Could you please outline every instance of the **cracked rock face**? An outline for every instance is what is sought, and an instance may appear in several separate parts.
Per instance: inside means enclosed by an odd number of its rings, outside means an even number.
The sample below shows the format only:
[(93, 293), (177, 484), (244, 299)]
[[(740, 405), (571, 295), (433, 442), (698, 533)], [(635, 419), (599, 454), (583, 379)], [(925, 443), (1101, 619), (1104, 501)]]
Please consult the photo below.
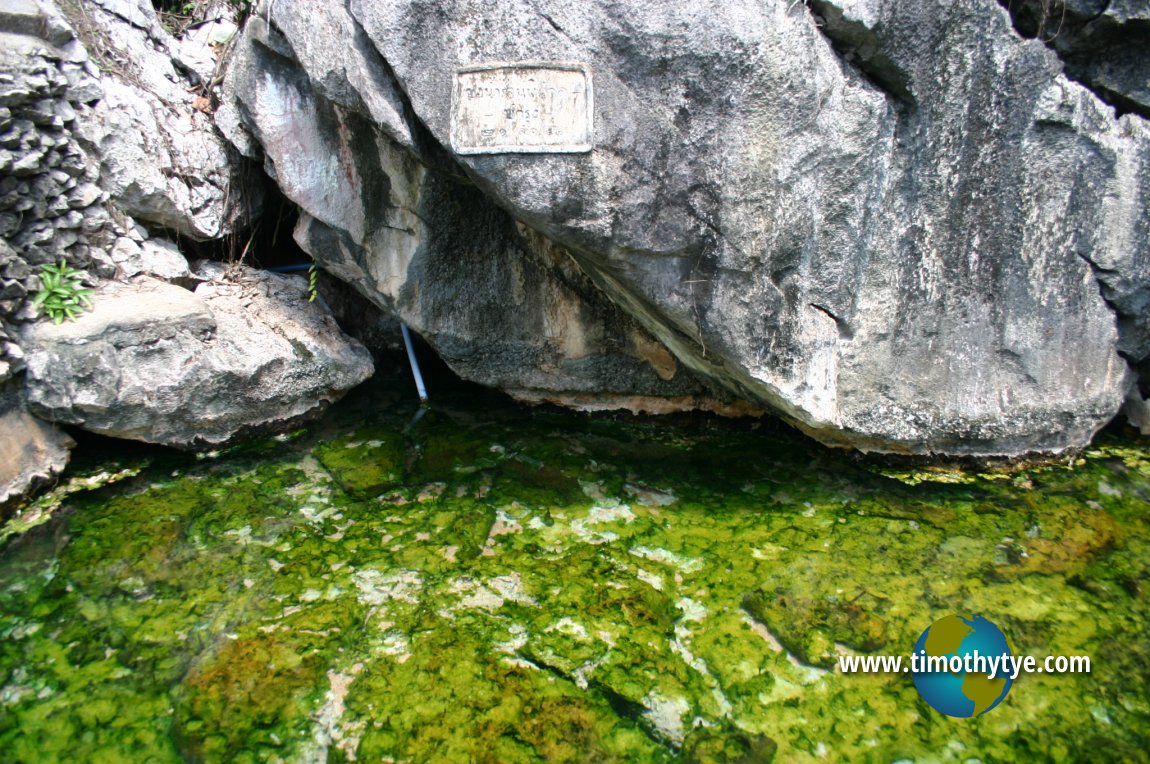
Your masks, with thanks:
[(370, 354), (357, 342), (342, 334), (329, 314), (307, 298), (303, 279), (243, 269), (228, 276), (221, 264), (205, 264), (195, 274), (204, 280), (194, 292), (144, 276), (127, 283), (108, 282), (96, 291), (93, 310), (65, 324), (38, 323), (24, 328), (22, 343), (28, 350), (26, 380), (29, 408), (40, 417), (106, 435), (180, 447), (219, 443), (261, 430), (276, 429), (321, 410), (374, 372)]
[(261, 152), (266, 170), (303, 212), (294, 237), (329, 273), (345, 281), (423, 336), (459, 375), (532, 401), (548, 400), (583, 408), (625, 408), (640, 412), (724, 407), (646, 329), (603, 295), (559, 247), (513, 219), (477, 190), (417, 123), (405, 120), (401, 92), (392, 85), (385, 65), (351, 17), (339, 5), (278, 1), (269, 15), (252, 17), (231, 64), (226, 87), (235, 102), (220, 109), (220, 125), (237, 145), (254, 156)]
[[(350, 0), (348, 18), (339, 3), (327, 3), (354, 39), (355, 66), (318, 68), (299, 51), (330, 50), (314, 38), (323, 24), (299, 24), (302, 4), (276, 2), (245, 37), (269, 53), (229, 86), (241, 102), (236, 120), (272, 161), (281, 186), (352, 160), (362, 178), (386, 176), (392, 196), (428, 169), (450, 174), (453, 83), (459, 68), (494, 62), (577, 62), (591, 69), (594, 85), (592, 151), (571, 153), (464, 153), (451, 158), (487, 197), (540, 240), (568, 251), (591, 281), (696, 375), (777, 412), (826, 443), (879, 451), (986, 455), (1053, 451), (1084, 444), (1119, 408), (1133, 378), (1127, 364), (1146, 354), (1148, 133), (1139, 116), (1121, 117), (1085, 87), (1066, 77), (1056, 53), (1015, 33), (1007, 10), (985, 0), (876, 0), (733, 2), (716, 9), (682, 1), (622, 7), (615, 3)], [(264, 128), (284, 111), (239, 86), (292, 68), (325, 105), (354, 104), (391, 138), (387, 152), (374, 141), (305, 140), (295, 128), (278, 135)], [(357, 262), (381, 284), (411, 276), (402, 246), (360, 222), (363, 205), (344, 205), (338, 194), (288, 193), (329, 229), (373, 232), (357, 237)], [(403, 94), (406, 133), (381, 117), (392, 90)], [(430, 239), (444, 222), (409, 204)], [(364, 60), (388, 73), (374, 94)]]
[(1143, 0), (1063, 0), (1051, 3), (1044, 9), (1041, 0), (998, 0), (1010, 11), (1019, 31), (1027, 37), (1038, 37), (1056, 51), (1065, 64), (1067, 75), (1087, 86), (1122, 111), (1150, 116), (1150, 58), (1146, 54), (1150, 39), (1150, 6)]
[(262, 188), (212, 124), (210, 98), (201, 96), (204, 63), (183, 55), (182, 43), (172, 38), (161, 25), (148, 0), (58, 0), (59, 6), (102, 71), (103, 96), (81, 128), (85, 147), (100, 163), (101, 185), (124, 212), (139, 220), (197, 240), (219, 238), (244, 228), (262, 206)]

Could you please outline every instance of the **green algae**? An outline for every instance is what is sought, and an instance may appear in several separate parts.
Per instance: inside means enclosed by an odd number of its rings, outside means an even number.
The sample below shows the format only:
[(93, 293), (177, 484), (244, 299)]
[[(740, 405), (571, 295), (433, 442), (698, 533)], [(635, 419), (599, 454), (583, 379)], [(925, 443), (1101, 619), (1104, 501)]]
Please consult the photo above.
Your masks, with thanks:
[[(1145, 757), (1150, 716), (1150, 642), (1145, 635), (1150, 554), (1150, 444), (1128, 434), (1107, 436), (1073, 462), (988, 474), (950, 470), (947, 480), (892, 479), (848, 455), (826, 451), (789, 433), (705, 418), (664, 423), (505, 408), (483, 412), (450, 398), (413, 426), (392, 391), (367, 391), (309, 431), (204, 458), (167, 459), (111, 485), (63, 496), (49, 521), (10, 540), (0, 557), (0, 750), (12, 761), (610, 761), (997, 760)], [(834, 665), (840, 652), (906, 654), (924, 628), (945, 615), (977, 611), (1000, 626), (1020, 654), (1091, 655), (1089, 675), (1022, 675), (1003, 704), (982, 718), (952, 721), (928, 708), (905, 675), (843, 675)]]
[(386, 488), (400, 482), (403, 477), (406, 454), (401, 434), (387, 428), (365, 429), (354, 434), (323, 443), (315, 448), (314, 452), (317, 459), (344, 491), (353, 497), (364, 498), (378, 495)]

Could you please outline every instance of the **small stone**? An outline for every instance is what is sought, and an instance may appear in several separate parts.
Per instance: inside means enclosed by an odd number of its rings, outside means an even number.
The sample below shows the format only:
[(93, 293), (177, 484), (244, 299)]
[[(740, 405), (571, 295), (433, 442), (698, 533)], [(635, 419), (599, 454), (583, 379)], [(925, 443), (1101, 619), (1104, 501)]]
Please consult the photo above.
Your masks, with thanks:
[(52, 173), (50, 172), (36, 178), (32, 182), (32, 191), (38, 197), (45, 198), (58, 196), (62, 190), (62, 186), (52, 178)]
[(20, 110), (20, 115), (38, 125), (51, 124), (54, 118), (56, 118), (55, 103), (49, 99), (42, 99)]
[(139, 258), (141, 251), (139, 245), (127, 237), (120, 237), (116, 242), (111, 251), (111, 255), (114, 262), (121, 264), (126, 262), (134, 258)]
[(76, 104), (88, 104), (101, 99), (103, 95), (103, 89), (99, 83), (98, 78), (93, 77), (81, 69), (74, 73), (66, 72), (69, 84), (65, 96), (69, 102)]
[(25, 357), (23, 350), (16, 342), (7, 339), (3, 344), (3, 352), (9, 359), (18, 360), (23, 360)]
[(35, 95), (35, 91), (29, 87), (27, 81), (19, 83), (0, 83), (0, 104), (8, 105), (13, 104), (17, 104)]
[(32, 271), (26, 262), (19, 258), (15, 258), (3, 266), (0, 270), (0, 274), (6, 279), (24, 280), (32, 275)]
[(87, 183), (73, 189), (68, 195), (70, 206), (74, 209), (89, 207), (100, 199), (101, 191), (95, 184)]
[(39, 171), (46, 152), (42, 150), (33, 150), (21, 157), (13, 163), (10, 172), (13, 176), (22, 177), (33, 174)]
[(91, 210), (87, 215), (82, 216), (82, 222), (79, 227), (86, 233), (94, 233), (102, 229), (110, 221), (110, 217), (106, 211), (101, 209)]
[(73, 210), (58, 218), (55, 222), (56, 227), (61, 229), (70, 228), (80, 228), (84, 222), (84, 215), (77, 211)]
[(37, 308), (33, 305), (31, 301), (24, 301), (18, 311), (14, 314), (13, 319), (18, 322), (29, 323), (37, 319), (39, 315)]
[(61, 249), (67, 249), (76, 243), (79, 235), (75, 230), (61, 230), (56, 233), (54, 241), (55, 245)]
[(73, 179), (84, 175), (86, 170), (86, 166), (81, 158), (66, 153), (58, 169), (63, 172), (67, 173)]
[(76, 113), (73, 107), (65, 100), (55, 102), (54, 107), (55, 116), (65, 123), (71, 122), (76, 118)]
[(46, 244), (52, 241), (55, 233), (54, 229), (46, 221), (42, 221), (24, 230), (18, 238), (18, 242), (25, 246), (33, 246), (41, 244)]
[(96, 259), (92, 268), (96, 276), (103, 279), (113, 279), (116, 275), (116, 267), (111, 263)]
[(17, 280), (4, 280), (0, 282), (0, 299), (19, 298), (23, 298), (28, 294), (24, 284)]

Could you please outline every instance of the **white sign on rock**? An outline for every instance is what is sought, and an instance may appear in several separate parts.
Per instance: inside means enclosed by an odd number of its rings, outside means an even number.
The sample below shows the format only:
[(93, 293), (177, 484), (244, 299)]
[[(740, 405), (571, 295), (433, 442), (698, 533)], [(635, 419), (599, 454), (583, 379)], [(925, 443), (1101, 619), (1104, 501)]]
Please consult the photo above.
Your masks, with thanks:
[(580, 63), (520, 62), (516, 63), (495, 63), (462, 67), (456, 71), (453, 86), (450, 131), (451, 146), (457, 154), (516, 153), (584, 153), (593, 149), (593, 93), (590, 66)]

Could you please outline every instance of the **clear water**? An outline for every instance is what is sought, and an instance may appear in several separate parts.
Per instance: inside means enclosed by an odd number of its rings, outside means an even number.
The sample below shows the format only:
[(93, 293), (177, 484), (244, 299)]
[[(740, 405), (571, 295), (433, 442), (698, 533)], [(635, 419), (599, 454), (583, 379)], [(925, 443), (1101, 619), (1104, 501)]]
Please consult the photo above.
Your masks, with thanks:
[[(518, 408), (468, 389), (438, 395), (435, 407), (414, 425), (410, 391), (378, 385), (354, 394), (319, 423), (288, 438), (205, 456), (87, 447), (70, 486), (25, 512), (23, 525), (47, 521), (8, 540), (0, 556), (0, 759), (7, 761), (746, 761), (865, 760), (961, 761), (1145, 759), (1150, 743), (1150, 640), (1146, 634), (1150, 559), (1150, 442), (1125, 433), (1103, 435), (1094, 449), (1067, 463), (987, 476), (951, 469), (894, 471), (812, 443), (779, 426), (703, 418), (649, 421)], [(1093, 671), (1082, 675), (1022, 675), (1001, 705), (975, 720), (943, 717), (920, 700), (909, 675), (844, 675), (833, 668), (836, 652), (905, 654), (933, 620), (960, 611), (980, 613), (1000, 627), (1020, 654), (1089, 654)]]

